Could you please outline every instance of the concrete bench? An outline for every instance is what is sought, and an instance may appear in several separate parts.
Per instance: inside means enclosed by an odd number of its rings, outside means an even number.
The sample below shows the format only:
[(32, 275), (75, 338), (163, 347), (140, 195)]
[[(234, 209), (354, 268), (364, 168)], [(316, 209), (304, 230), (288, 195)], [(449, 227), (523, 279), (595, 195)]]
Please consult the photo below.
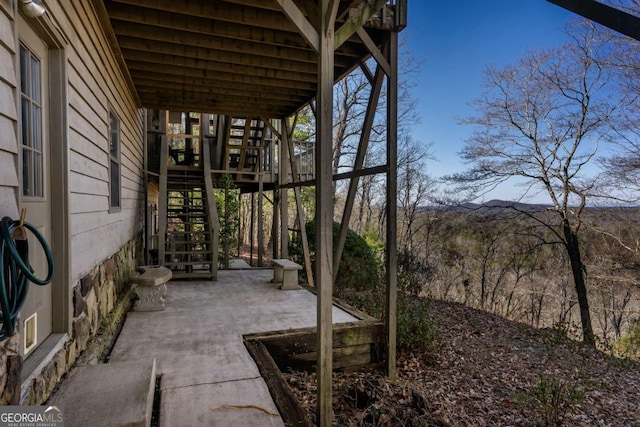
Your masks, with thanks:
[(160, 266), (143, 266), (137, 268), (135, 273), (130, 278), (131, 283), (137, 285), (135, 291), (139, 299), (135, 302), (134, 311), (161, 311), (165, 309), (164, 299), (167, 289), (166, 284), (172, 277), (172, 272), (168, 268)]
[(282, 290), (295, 290), (300, 289), (298, 282), (298, 270), (302, 270), (302, 266), (294, 262), (287, 259), (274, 259), (272, 260), (274, 271), (274, 276), (271, 282), (274, 283), (281, 283), (279, 288)]

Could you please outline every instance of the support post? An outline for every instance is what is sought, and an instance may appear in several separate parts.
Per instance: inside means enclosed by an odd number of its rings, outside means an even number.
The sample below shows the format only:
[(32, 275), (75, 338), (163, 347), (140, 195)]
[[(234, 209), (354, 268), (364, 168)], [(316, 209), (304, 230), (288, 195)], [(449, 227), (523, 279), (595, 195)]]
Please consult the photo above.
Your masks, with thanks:
[(397, 91), (398, 36), (396, 32), (389, 32), (388, 61), (391, 66), (391, 73), (387, 78), (387, 173), (386, 216), (387, 220), (386, 229), (386, 275), (385, 316), (384, 320), (386, 343), (386, 350), (385, 367), (387, 376), (393, 380), (396, 376), (396, 340), (397, 318)]
[(230, 221), (229, 202), (229, 175), (226, 176), (224, 183), (224, 221), (225, 227), (224, 234), (225, 232), (224, 247), (223, 246), (224, 254), (224, 265), (225, 269), (229, 269), (229, 254), (230, 250), (229, 243), (229, 225)]
[[(288, 258), (288, 188), (281, 188), (278, 190), (280, 193), (280, 216), (281, 218), (280, 257), (285, 259)], [(278, 151), (279, 159), (279, 175), (278, 180), (280, 185), (285, 185), (288, 181), (288, 165), (287, 148), (282, 138), (281, 137)]]
[[(301, 198), (300, 187), (293, 187), (296, 205), (297, 219), (300, 230), (300, 237), (302, 245), (305, 268), (307, 275), (307, 282), (310, 287), (315, 287), (311, 264), (310, 253), (306, 228), (304, 211)], [(283, 145), (286, 143), (288, 150), (290, 162), (292, 181), (294, 183), (298, 181), (299, 177), (296, 163), (292, 137), (293, 135), (293, 129), (290, 129), (285, 120), (283, 121), (282, 134)]]
[(280, 258), (279, 253), (279, 231), (280, 217), (279, 213), (280, 195), (280, 190), (273, 190), (273, 205), (272, 228), (272, 258), (276, 259)]
[(263, 267), (263, 261), (264, 253), (263, 255), (264, 243), (264, 219), (263, 204), (264, 200), (263, 185), (263, 175), (262, 168), (260, 165), (259, 169), (258, 182), (258, 217), (257, 244), (258, 246), (257, 251), (258, 263), (258, 267)]
[(250, 265), (253, 266), (254, 243), (254, 237), (255, 215), (255, 193), (251, 192), (251, 202), (250, 225)]
[(168, 198), (168, 142), (166, 138), (161, 136), (160, 157), (159, 197), (158, 218), (158, 265), (165, 266), (165, 256), (167, 232), (167, 220)]
[(332, 192), (332, 127), (334, 68), (334, 35), (335, 19), (337, 11), (336, 2), (328, 0), (320, 0), (319, 27), (320, 38), (318, 58), (318, 77), (316, 135), (317, 150), (315, 158), (316, 172), (316, 261), (315, 270), (317, 293), (317, 327), (318, 340), (317, 363), (317, 420), (320, 427), (329, 427), (332, 423), (332, 357), (333, 351), (332, 332), (333, 328), (332, 319), (333, 282), (332, 261), (332, 233), (333, 215)]

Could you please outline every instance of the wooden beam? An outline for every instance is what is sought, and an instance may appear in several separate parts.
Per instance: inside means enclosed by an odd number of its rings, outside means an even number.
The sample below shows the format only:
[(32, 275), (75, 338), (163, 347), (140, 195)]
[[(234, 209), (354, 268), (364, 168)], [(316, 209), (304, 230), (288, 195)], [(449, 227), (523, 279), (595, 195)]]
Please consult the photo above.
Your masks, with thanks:
[(327, 13), (325, 17), (325, 24), (326, 28), (331, 28), (332, 30), (335, 26), (337, 15), (338, 9), (340, 4), (340, 0), (329, 0), (329, 3), (327, 7)]
[(333, 351), (332, 330), (333, 326), (332, 317), (333, 286), (332, 253), (333, 208), (332, 193), (332, 155), (334, 59), (335, 44), (334, 33), (335, 22), (331, 18), (331, 9), (333, 2), (329, 0), (319, 0), (321, 29), (318, 56), (318, 88), (316, 98), (317, 103), (316, 138), (317, 146), (315, 162), (316, 180), (316, 250), (315, 281), (318, 287), (317, 310), (317, 339), (318, 343), (317, 356), (317, 422), (319, 427), (330, 427), (332, 423), (332, 357)]
[(311, 24), (293, 1), (294, 0), (276, 0), (292, 23), (297, 27), (301, 35), (312, 48), (318, 53), (319, 48), (319, 34), (315, 27)]
[(135, 60), (155, 64), (161, 68), (180, 67), (193, 69), (206, 70), (215, 73), (228, 73), (245, 75), (270, 79), (294, 80), (304, 82), (315, 83), (316, 79), (315, 73), (307, 73), (295, 71), (282, 70), (265, 67), (234, 64), (215, 61), (206, 61), (201, 58), (194, 58), (153, 52), (145, 50), (123, 48), (122, 51), (128, 57), (137, 59)]
[(398, 34), (392, 31), (389, 35), (388, 59), (391, 66), (391, 74), (387, 76), (387, 163), (388, 169), (386, 183), (386, 217), (387, 221), (386, 228), (386, 287), (384, 316), (386, 343), (386, 351), (385, 366), (387, 374), (392, 380), (396, 378), (396, 344), (397, 322), (397, 126), (398, 78), (397, 74), (398, 60)]
[(152, 25), (160, 29), (175, 30), (182, 30), (197, 34), (220, 35), (230, 39), (249, 41), (257, 41), (264, 43), (282, 46), (302, 48), (307, 48), (305, 40), (294, 28), (292, 32), (287, 31), (287, 27), (274, 22), (272, 28), (258, 27), (241, 22), (228, 22), (220, 20), (215, 20), (205, 16), (193, 16), (162, 10), (145, 8), (131, 5), (113, 4), (109, 9), (109, 14), (112, 22), (116, 20), (131, 25)]
[[(288, 249), (289, 240), (288, 231), (288, 189), (280, 186), (278, 190), (280, 193), (280, 215), (281, 219), (280, 230), (280, 254), (281, 258), (288, 258), (289, 254)], [(288, 151), (284, 145), (287, 143), (282, 139), (287, 137), (285, 136), (280, 139), (281, 143), (278, 152), (279, 159), (278, 160), (278, 183), (281, 185), (287, 183), (288, 179), (288, 163), (287, 153)], [(283, 134), (286, 132), (284, 126), (281, 126), (281, 130)], [(288, 117), (288, 115), (283, 115), (280, 117)], [(283, 121), (287, 119), (282, 119)]]
[[(303, 255), (307, 277), (307, 282), (310, 287), (314, 287), (313, 271), (312, 270), (309, 245), (306, 230), (306, 224), (300, 191), (300, 187), (294, 187), (294, 194), (296, 205), (297, 217), (300, 230), (300, 234), (303, 250)], [(295, 121), (293, 126), (289, 126), (288, 121), (286, 118), (283, 122), (283, 135), (287, 138), (281, 142), (288, 147), (288, 150), (291, 170), (292, 182), (294, 183), (299, 181), (297, 167), (295, 160), (295, 155), (293, 145), (293, 141), (291, 137), (293, 133), (293, 128), (295, 125)]]
[(368, 0), (365, 5), (361, 7), (358, 11), (348, 18), (346, 22), (337, 30), (335, 32), (335, 49), (338, 49), (344, 43), (360, 28), (386, 4), (387, 0)]
[(373, 74), (367, 65), (364, 61), (360, 63), (360, 68), (363, 73), (371, 85), (375, 84), (374, 83), (374, 76)]
[[(250, 100), (253, 99), (261, 101), (267, 99), (273, 101), (292, 101), (301, 102), (306, 99), (307, 91), (299, 90), (278, 91), (277, 89), (260, 87), (253, 91), (248, 88), (240, 89), (225, 87), (218, 82), (218, 86), (204, 84), (197, 79), (193, 78), (188, 79), (191, 83), (165, 79), (154, 75), (142, 76), (137, 79), (137, 87), (139, 91), (143, 92), (159, 94), (163, 92), (160, 88), (171, 91), (176, 91), (184, 93), (192, 93), (196, 96), (207, 97), (215, 97), (219, 99), (237, 100), (242, 99)], [(185, 91), (185, 85), (189, 85), (189, 88)]]
[(280, 190), (274, 189), (273, 192), (273, 204), (272, 227), (272, 258), (277, 259), (281, 258), (279, 254), (280, 247), (279, 246), (279, 236), (280, 214)]
[[(245, 85), (256, 85), (259, 87), (276, 87), (285, 90), (289, 88), (313, 91), (316, 86), (312, 83), (287, 80), (276, 78), (265, 78), (248, 75), (220, 72), (209, 72), (206, 68), (202, 69), (162, 67), (152, 63), (131, 59), (128, 63), (131, 74), (139, 77), (143, 77), (149, 74), (167, 76), (167, 80), (172, 76), (176, 81), (180, 81), (183, 76), (194, 77), (205, 79), (210, 82), (217, 82), (223, 85), (231, 83), (241, 83)], [(140, 70), (144, 73), (135, 73)], [(238, 89), (245, 89), (241, 87)]]
[[(365, 117), (362, 128), (361, 135), (353, 168), (354, 171), (361, 170), (365, 159), (371, 133), (377, 109), (384, 77), (380, 64), (376, 70), (373, 87), (371, 89)], [(354, 177), (350, 181), (338, 237), (334, 251), (333, 265), (334, 269), (333, 275), (335, 281), (340, 264), (343, 250), (345, 244), (351, 216), (359, 183), (359, 177)]]
[[(210, 270), (213, 275), (213, 280), (217, 280), (218, 270), (219, 233), (220, 228), (219, 219), (213, 186), (211, 172), (211, 156), (210, 141), (204, 139), (202, 147), (203, 158), (201, 160), (204, 167), (204, 174), (206, 197), (206, 203), (209, 226), (209, 237), (212, 254), (212, 261), (210, 265)], [(222, 131), (218, 128), (218, 132)]]
[(552, 3), (577, 14), (634, 39), (640, 41), (640, 18), (610, 6), (606, 5), (594, 0), (546, 0)]
[(258, 257), (258, 267), (263, 267), (264, 257), (264, 219), (263, 204), (264, 200), (263, 183), (262, 165), (261, 164), (262, 157), (263, 156), (259, 155), (258, 166), (258, 173), (259, 171), (258, 180), (258, 240), (257, 238), (258, 249), (257, 253)]
[[(378, 166), (372, 167), (333, 175), (332, 181), (347, 179), (351, 179), (357, 177), (367, 176), (385, 173), (387, 172), (387, 165), (380, 165)], [(278, 188), (291, 188), (309, 186), (314, 186), (317, 182), (315, 178), (310, 180), (302, 181), (295, 183), (287, 183), (282, 185), (278, 185)]]
[(356, 32), (378, 64), (384, 71), (387, 76), (391, 74), (391, 69), (390, 65), (387, 60), (382, 53), (378, 48), (365, 29), (363, 27), (356, 29)]
[(113, 0), (108, 2), (110, 11), (115, 3), (121, 3), (126, 7), (140, 6), (148, 9), (169, 12), (175, 15), (185, 15), (189, 17), (202, 18), (219, 21), (245, 25), (258, 28), (279, 29), (289, 32), (298, 32), (297, 28), (291, 23), (283, 19), (282, 13), (277, 6), (270, 8), (259, 7), (257, 2), (253, 5), (239, 5), (226, 0), (222, 8), (217, 2), (177, 2), (173, 0)]
[[(282, 137), (280, 133), (271, 122), (271, 121), (264, 116), (261, 116), (260, 118), (272, 132), (277, 139), (282, 140)], [(283, 124), (284, 123), (286, 119), (282, 119)]]
[[(160, 153), (160, 174), (159, 185), (158, 218), (158, 265), (165, 266), (165, 260), (166, 236), (167, 226), (168, 192), (167, 184), (168, 178), (168, 170), (167, 166), (168, 156), (168, 143), (165, 135), (162, 135), (160, 139), (161, 140)], [(166, 113), (164, 118), (161, 117), (161, 120), (166, 120)]]
[(224, 51), (186, 44), (166, 42), (156, 42), (128, 36), (120, 35), (119, 40), (121, 50), (122, 49), (153, 52), (159, 54), (163, 54), (181, 56), (188, 58), (198, 59), (202, 61), (212, 61), (225, 64), (229, 64), (251, 66), (256, 66), (278, 70), (285, 70), (296, 72), (315, 74), (317, 71), (317, 66), (313, 63), (289, 60), (285, 58), (281, 58), (258, 55), (248, 55), (230, 51)]
[(285, 381), (279, 368), (276, 364), (266, 348), (257, 338), (253, 340), (243, 340), (245, 346), (251, 355), (257, 366), (261, 375), (273, 397), (274, 402), (288, 425), (303, 427), (312, 427), (315, 425), (309, 421), (305, 411), (302, 408), (297, 398)]
[[(196, 101), (200, 100), (204, 101), (221, 102), (236, 102), (241, 101), (246, 104), (257, 105), (261, 105), (270, 108), (275, 109), (277, 104), (285, 103), (292, 105), (297, 105), (290, 99), (271, 98), (267, 96), (245, 94), (237, 96), (233, 94), (223, 93), (218, 92), (216, 87), (211, 87), (187, 89), (183, 89), (175, 82), (167, 81), (164, 91), (158, 88), (158, 82), (151, 83), (147, 81), (138, 85), (138, 93), (153, 96), (160, 98), (164, 97), (167, 98), (179, 97), (183, 96)], [(301, 100), (300, 97), (292, 97), (293, 100)]]
[[(240, 159), (237, 167), (237, 171), (241, 173), (244, 169), (244, 166), (246, 155), (247, 148), (251, 130), (251, 119), (246, 117), (245, 123), (242, 143), (240, 149), (241, 153), (240, 154)], [(253, 222), (252, 225), (253, 228)], [(253, 239), (252, 242), (253, 245)]]
[(174, 29), (166, 31), (152, 25), (142, 24), (131, 25), (130, 23), (116, 20), (111, 23), (118, 36), (123, 35), (147, 40), (183, 44), (205, 48), (240, 53), (250, 55), (255, 55), (282, 58), (315, 64), (317, 59), (313, 50), (306, 48), (291, 48), (261, 43), (257, 41), (246, 41), (242, 42), (231, 40), (219, 35), (198, 34), (180, 29)]

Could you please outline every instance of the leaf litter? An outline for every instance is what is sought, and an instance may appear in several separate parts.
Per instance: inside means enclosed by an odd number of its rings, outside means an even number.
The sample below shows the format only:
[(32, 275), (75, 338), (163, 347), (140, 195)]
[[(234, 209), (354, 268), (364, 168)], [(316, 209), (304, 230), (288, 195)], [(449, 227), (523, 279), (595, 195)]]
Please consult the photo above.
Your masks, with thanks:
[[(438, 355), (399, 350), (396, 381), (387, 380), (379, 370), (365, 370), (333, 373), (333, 426), (543, 426), (547, 425), (578, 426), (640, 426), (640, 363), (619, 359), (565, 338), (559, 330), (537, 329), (456, 303), (432, 301), (433, 314), (440, 317), (445, 339)], [(285, 379), (311, 420), (315, 421), (316, 397), (316, 373), (298, 372), (284, 372)]]

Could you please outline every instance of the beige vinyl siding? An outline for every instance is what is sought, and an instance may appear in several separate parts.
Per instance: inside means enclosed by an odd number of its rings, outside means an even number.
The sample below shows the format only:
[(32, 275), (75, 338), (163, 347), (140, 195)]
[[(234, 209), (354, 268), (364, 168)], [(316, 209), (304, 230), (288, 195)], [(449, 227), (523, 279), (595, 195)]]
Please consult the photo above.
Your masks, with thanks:
[[(48, 3), (50, 13), (69, 42), (67, 49), (69, 166), (69, 199), (71, 246), (71, 279), (77, 279), (97, 264), (114, 253), (142, 229), (143, 196), (142, 175), (143, 138), (142, 133), (142, 112), (137, 108), (134, 96), (130, 91), (113, 55), (90, 2), (86, 0), (76, 1), (66, 1)], [(119, 117), (121, 129), (121, 211), (109, 213), (109, 176), (108, 127), (110, 109)]]
[(15, 51), (16, 41), (13, 2), (6, 0), (0, 0), (0, 217), (7, 216), (15, 218), (18, 212), (17, 199), (17, 190), (19, 183), (17, 164), (18, 141), (17, 136), (17, 115), (16, 86)]

